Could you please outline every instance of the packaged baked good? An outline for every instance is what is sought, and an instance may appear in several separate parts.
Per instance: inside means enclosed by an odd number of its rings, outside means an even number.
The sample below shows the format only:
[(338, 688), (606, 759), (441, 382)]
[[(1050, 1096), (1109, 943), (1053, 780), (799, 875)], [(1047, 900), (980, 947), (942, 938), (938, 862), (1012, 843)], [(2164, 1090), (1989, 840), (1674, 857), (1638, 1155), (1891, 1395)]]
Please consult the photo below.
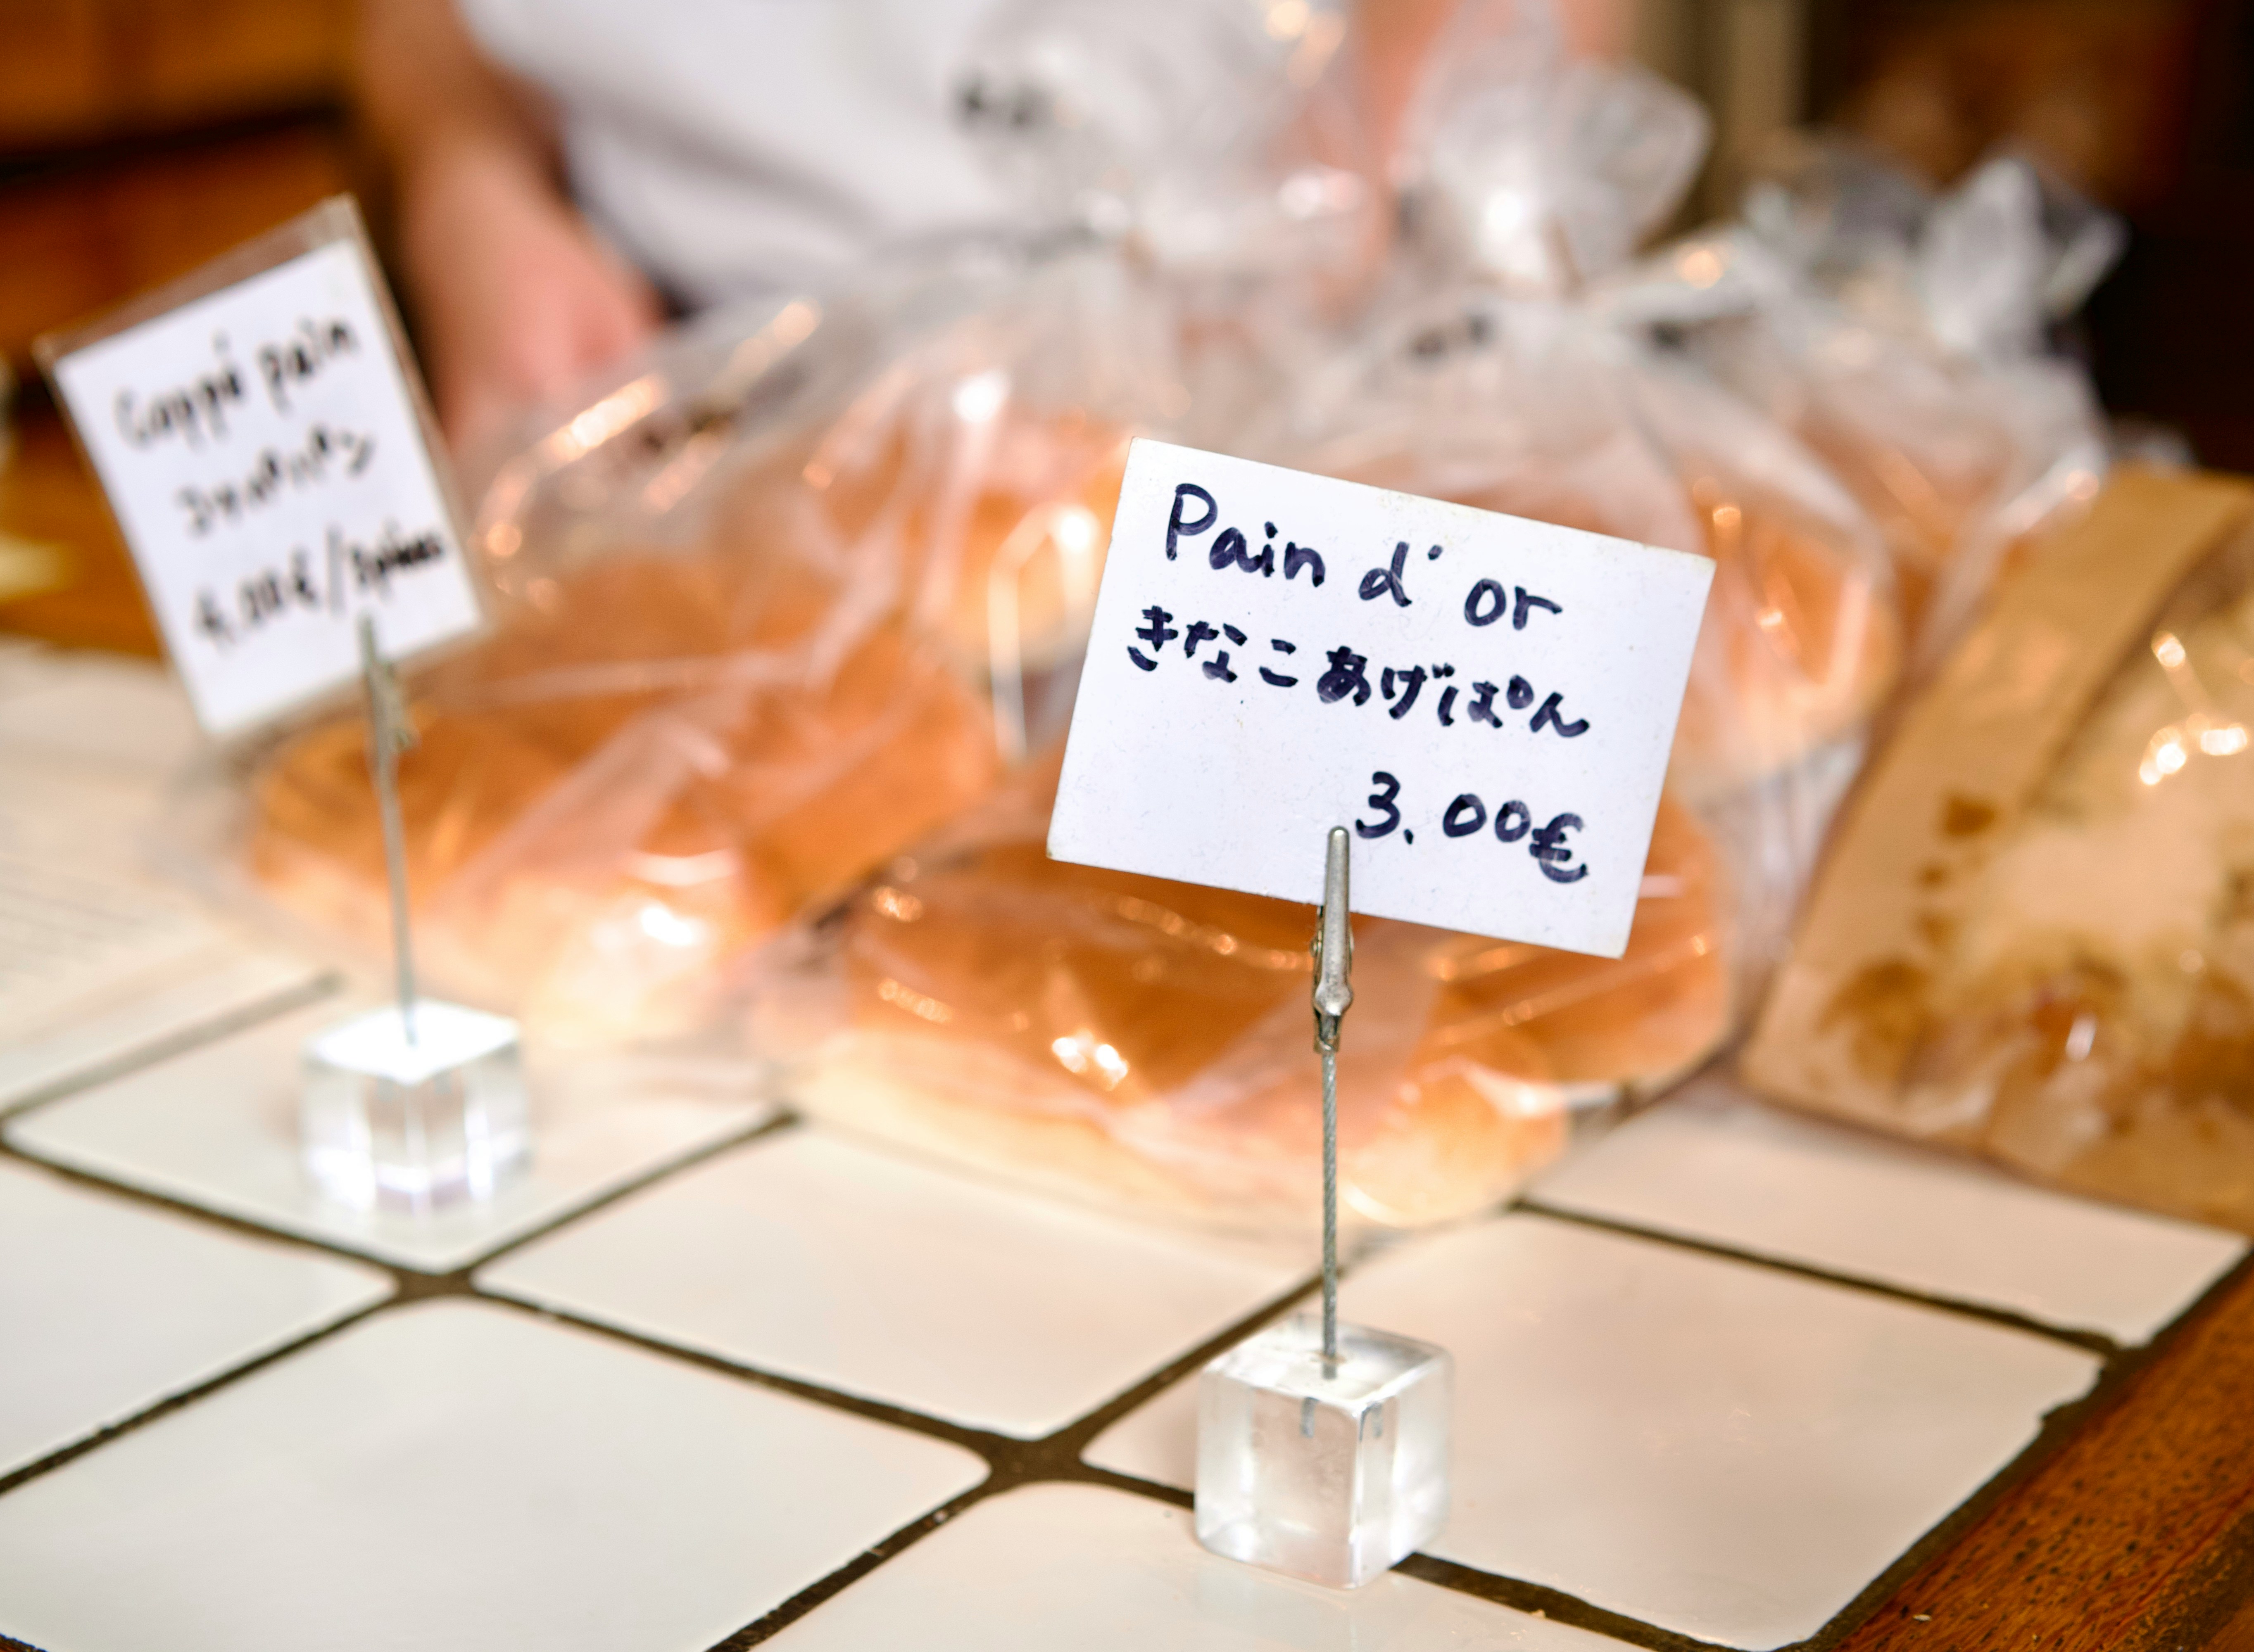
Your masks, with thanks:
[[(402, 772), (420, 948), (434, 976), (466, 998), (514, 1007), (551, 1038), (611, 1040), (688, 1031), (710, 1021), (719, 965), (962, 808), (1063, 728), (1130, 436), (1203, 416), (1208, 431), (1272, 373), (1266, 335), (1218, 343), (1200, 319), (1217, 294), (1247, 315), (1293, 308), (1336, 260), (1362, 256), (1382, 213), (1354, 158), (1338, 87), (1343, 8), (1324, 3), (1263, 17), (1199, 0), (1165, 0), (1128, 11), (1078, 0), (1029, 0), (997, 9), (976, 48), (962, 111), (1024, 200), (1021, 234), (903, 254), (834, 293), (804, 296), (750, 322), (725, 319), (662, 349), (504, 464), (485, 489), (474, 543), (495, 596), (496, 635), (410, 680), (424, 745)], [(382, 868), (349, 713), (257, 756), (240, 856), (271, 900), (373, 943), (381, 933)]]
[(1482, 0), (1459, 9), (1410, 110), (1397, 169), (1416, 231), (1410, 261), (1416, 269), (1341, 354), (1282, 408), (1267, 444), (1286, 464), (1712, 555), (1719, 564), (1678, 737), (1677, 781), (1693, 794), (1711, 794), (1764, 779), (1856, 733), (1895, 680), (1900, 645), (1888, 572), (1866, 520), (1821, 465), (1764, 413), (1654, 348), (1648, 336), (1589, 296), (1675, 208), (1704, 155), (1707, 125), (1694, 102), (1668, 84), (1634, 68), (1564, 57), (1550, 7)]
[[(1320, 1194), (1320, 1076), (1308, 1023), (1313, 908), (1049, 861), (1044, 849), (1057, 769), (1054, 760), (1012, 782), (988, 805), (895, 860), (850, 898), (762, 957), (746, 993), (755, 1047), (794, 1065), (787, 1089), (794, 1102), (823, 1120), (978, 1170), (1096, 1202), (1236, 1227), (1302, 1226)], [(1340, 1056), (1340, 1200), (1350, 1219), (1396, 1226), (1442, 1220), (1489, 1205), (1564, 1150), (1578, 1128), (1697, 1066), (1725, 1037), (1732, 1009), (1730, 893), (1712, 843), (1689, 811), (1662, 804), (1628, 953), (1610, 960), (1371, 918), (1355, 923), (1354, 1015)]]
[(1877, 157), (1840, 140), (1788, 145), (1748, 191), (1742, 223), (1684, 240), (1613, 283), (1601, 301), (1624, 317), (1662, 329), (1707, 370), (1788, 427), (1830, 467), (1881, 531), (1922, 659), (1932, 660), (1961, 632), (2014, 547), (2027, 544), (2094, 498), (2108, 465), (2104, 422), (2083, 368), (2050, 346), (2050, 330), (2072, 314), (2119, 252), (2122, 227), (2024, 155), (1999, 154), (1937, 197)]
[[(1765, 861), (1775, 800), (1821, 749), (1848, 747), (1896, 663), (1883, 565), (1853, 506), (1794, 443), (1756, 411), (1660, 361), (1581, 305), (1579, 264), (1623, 255), (1695, 168), (1703, 119), (1648, 79), (1572, 70), (1567, 92), (1506, 84), (1499, 111), (1479, 101), (1499, 85), (1484, 69), (1510, 27), (1547, 28), (1544, 9), (1485, 7), (1438, 50), (1486, 148), (1424, 111), (1411, 126), (1456, 174), (1508, 191), (1521, 160), (1536, 180), (1523, 244), (1490, 235), (1473, 253), (1432, 214), (1376, 316), (1316, 372), (1301, 376), (1239, 445), (1287, 464), (1715, 555), (1727, 571), (1698, 706), (1687, 714), (1627, 955), (1615, 961), (1373, 920), (1357, 926), (1355, 1023), (1341, 1063), (1342, 1202), (1362, 1220), (1400, 1225), (1443, 1219), (1490, 1204), (1620, 1104), (1662, 1087), (1709, 1057), (1728, 1036), (1748, 978), (1749, 925), (1777, 924), (1760, 897), (1796, 887)], [(1237, 1225), (1297, 1225), (1311, 1212), (1318, 1187), (1319, 1074), (1307, 1029), (1309, 909), (1046, 861), (1051, 770), (898, 858), (852, 896), (763, 954), (744, 998), (756, 1049), (794, 1063), (788, 1093), (817, 1117), (970, 1167), (1088, 1197)], [(1564, 213), (1579, 250), (1552, 263), (1518, 254), (1558, 244)], [(1529, 76), (1561, 72), (1545, 33)], [(1482, 208), (1470, 220), (1494, 229), (1508, 214)]]
[[(842, 297), (798, 300), (719, 341), (680, 345), (534, 445), (488, 488), (473, 538), (494, 596), (493, 634), (408, 679), (422, 743), (401, 773), (421, 959), (435, 980), (474, 1000), (512, 1006), (551, 1038), (610, 1040), (683, 1030), (702, 1021), (713, 967), (974, 801), (1064, 714), (1130, 432), (1158, 422), (1174, 391), (1142, 331), (1146, 302), (1134, 273), (1101, 254), (1067, 250), (1044, 258), (963, 254)], [(384, 875), (357, 713), (348, 708), (247, 756), (232, 843), (266, 900), (374, 949), (383, 936)]]
[(1901, 646), (1889, 581), (1866, 522), (1824, 469), (1763, 415), (1695, 373), (1638, 350), (1570, 307), (1466, 289), (1390, 321), (1298, 399), (1275, 447), (1299, 468), (1708, 555), (1718, 564), (1677, 733), (1676, 778), (1693, 797), (1718, 797), (1767, 780), (1843, 742), (1852, 743), (1895, 681)]
[(1845, 812), (1798, 937), (1745, 1056), (1746, 1076), (1767, 1094), (1878, 1128), (1968, 1151), (2070, 1189), (2254, 1230), (2254, 490), (2238, 481), (2125, 471), (2098, 498), (2090, 515), (2014, 575), (1904, 719)]
[(1676, 734), (1671, 784), (1728, 848), (1740, 917), (1738, 959), (1751, 978), (1781, 943), (1832, 805), (1855, 770), (1868, 721), (1899, 679), (1903, 646), (1890, 571), (1874, 528), (1827, 469), (1774, 419), (1628, 319), (1604, 296), (1644, 234), (1672, 213), (1704, 153), (1704, 118), (1682, 93), (1636, 70), (1563, 59), (1548, 7), (1497, 3), (1462, 8), (1412, 110), (1400, 168), (1415, 234), (1402, 279), (1351, 343), (1282, 407), (1261, 437), (1263, 457), (1364, 481), (1710, 555), (1718, 565)]

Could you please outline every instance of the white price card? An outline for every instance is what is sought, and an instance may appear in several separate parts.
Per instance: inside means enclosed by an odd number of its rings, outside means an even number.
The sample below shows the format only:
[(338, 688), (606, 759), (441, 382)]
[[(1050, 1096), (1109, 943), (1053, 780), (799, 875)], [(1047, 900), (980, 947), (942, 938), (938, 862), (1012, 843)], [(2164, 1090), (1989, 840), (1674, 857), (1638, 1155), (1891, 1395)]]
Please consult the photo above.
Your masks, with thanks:
[(419, 394), (355, 212), (335, 201), (89, 334), (43, 342), (41, 354), (118, 519), (172, 659), (204, 728), (222, 738), (248, 730), (359, 679), (357, 616), (371, 613), (385, 654), (400, 659), (479, 628), (479, 595), (430, 449)]
[(1130, 452), (1068, 745), (1047, 849), (1062, 860), (1305, 902), (1319, 901), (1329, 828), (1354, 830), (1353, 908), (1362, 912), (1609, 957), (1624, 952), (1713, 564), (1704, 558), (1142, 439)]

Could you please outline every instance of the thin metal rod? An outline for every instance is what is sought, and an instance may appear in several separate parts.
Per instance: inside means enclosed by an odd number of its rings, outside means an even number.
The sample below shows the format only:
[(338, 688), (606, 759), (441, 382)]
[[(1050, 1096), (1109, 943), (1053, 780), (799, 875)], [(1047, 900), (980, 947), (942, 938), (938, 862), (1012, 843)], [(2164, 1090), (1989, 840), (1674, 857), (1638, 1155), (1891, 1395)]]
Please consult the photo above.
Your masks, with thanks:
[(1341, 1019), (1352, 1003), (1351, 972), (1353, 942), (1349, 917), (1350, 836), (1344, 827), (1333, 827), (1327, 836), (1323, 903), (1312, 946), (1315, 965), (1312, 996), (1316, 1046), (1323, 1065), (1323, 1358), (1331, 1375), (1337, 1365), (1337, 1061)]
[(371, 619), (364, 614), (360, 619), (359, 636), (370, 721), (370, 764), (376, 793), (385, 849), (397, 994), (406, 1042), (416, 1044), (415, 1014), (416, 991), (412, 948), (403, 825), (397, 786), (397, 768), (400, 753), (418, 742), (411, 723), (407, 719), (395, 676), (378, 648)]
[(384, 836), (397, 994), (407, 1043), (416, 1043), (415, 1009), (417, 996), (413, 958), (402, 826), (396, 783), (397, 753), (387, 751), (377, 758), (377, 791)]
[(1326, 1365), (1337, 1363), (1337, 1201), (1336, 1177), (1337, 1098), (1336, 1095), (1337, 1056), (1334, 1050), (1324, 1050), (1321, 1055), (1323, 1089), (1323, 1195), (1322, 1294), (1323, 1352)]

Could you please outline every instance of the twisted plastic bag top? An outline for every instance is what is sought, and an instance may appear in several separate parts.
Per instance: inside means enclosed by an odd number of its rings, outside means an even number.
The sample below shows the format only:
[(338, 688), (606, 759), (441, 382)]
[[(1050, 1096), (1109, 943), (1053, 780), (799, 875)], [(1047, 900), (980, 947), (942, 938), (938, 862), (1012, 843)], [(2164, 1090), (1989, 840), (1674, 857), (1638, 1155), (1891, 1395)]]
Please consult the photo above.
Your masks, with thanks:
[(2016, 155), (1998, 156), (1938, 200), (1882, 163), (1844, 146), (1817, 146), (1747, 193), (1746, 227), (1686, 240), (1610, 289), (1605, 300), (1621, 317), (1689, 327), (1694, 353), (1718, 376), (1770, 410), (1823, 457), (1882, 530), (1924, 659), (1933, 659), (1961, 631), (2012, 551), (2094, 496), (2106, 472), (2105, 443), (2093, 394), (2079, 366), (2047, 352), (2046, 329), (2076, 308), (2119, 249), (2120, 226)]
[(1187, 392), (1179, 434), (1200, 446), (1232, 449), (1250, 410), (1286, 387), (1320, 351), (1328, 328), (1359, 305), (1382, 270), (1391, 228), (1390, 202), (1363, 120), (1360, 86), (1366, 41), (1343, 0), (1159, 0), (1126, 6), (1101, 0), (1012, 0), (995, 10), (976, 45), (963, 89), (963, 119), (1031, 219), (1091, 235), (1164, 283), (1174, 336), (1171, 346)]
[(1384, 213), (1344, 66), (1349, 17), (1340, 0), (1150, 0), (1125, 6), (1105, 0), (1015, 0), (997, 11), (975, 45), (962, 97), (966, 121), (1019, 196), (1047, 218), (1133, 239), (1160, 267), (1174, 273), (1292, 275), (1369, 255)]
[(1520, 296), (1564, 296), (1624, 262), (1677, 206), (1706, 153), (1710, 124), (1696, 101), (1659, 78), (1632, 66), (1567, 58), (1550, 0), (1463, 0), (1432, 53), (1432, 66), (1410, 106), (1394, 171), (1413, 209), (1427, 255)]

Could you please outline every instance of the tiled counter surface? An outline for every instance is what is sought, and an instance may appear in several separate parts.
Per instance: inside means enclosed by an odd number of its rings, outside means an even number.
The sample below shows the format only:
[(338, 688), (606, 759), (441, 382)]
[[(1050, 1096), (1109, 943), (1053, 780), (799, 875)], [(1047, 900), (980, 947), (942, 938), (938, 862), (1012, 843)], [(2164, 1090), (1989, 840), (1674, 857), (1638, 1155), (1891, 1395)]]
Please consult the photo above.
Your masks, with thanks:
[[(2151, 1410), (2195, 1459), (2197, 1417), (2244, 1417), (2229, 1385), (2254, 1364), (2254, 1303), (2238, 1238), (2057, 1197), (1964, 1166), (1759, 1109), (1710, 1079), (1600, 1143), (1504, 1213), (1369, 1250), (1349, 1271), (1348, 1314), (1452, 1346), (1460, 1360), (1454, 1515), (1430, 1552), (1351, 1597), (1267, 1577), (1199, 1551), (1186, 1516), (1192, 1381), (1203, 1358), (1311, 1287), (1312, 1251), (1138, 1225), (959, 1179), (799, 1126), (752, 1100), (587, 1076), (544, 1097), (540, 1168), (493, 1209), (431, 1225), (358, 1222), (307, 1199), (293, 1174), (289, 1103), (297, 1042), (346, 1000), (284, 958), (272, 992), (170, 1000), (161, 1034), (112, 1005), (12, 1093), (1, 1048), (0, 1419), (0, 1631), (51, 1652), (167, 1649), (786, 1646), (1566, 1649), (1991, 1644), (1998, 1597), (2090, 1585), (2033, 1550), (2085, 1482), (2160, 1472), (2120, 1431)], [(92, 757), (51, 732), (161, 688), (127, 672), (0, 655), (0, 763), (139, 797), (171, 749), (154, 714)], [(2169, 1542), (2223, 1566), (2254, 1530), (2253, 1455), (2233, 1446), (2156, 1516), (2120, 1497), (2119, 1594), (2084, 1602), (2085, 1645), (2121, 1646), (2171, 1583), (2205, 1611), (2230, 1585), (2153, 1570)]]

